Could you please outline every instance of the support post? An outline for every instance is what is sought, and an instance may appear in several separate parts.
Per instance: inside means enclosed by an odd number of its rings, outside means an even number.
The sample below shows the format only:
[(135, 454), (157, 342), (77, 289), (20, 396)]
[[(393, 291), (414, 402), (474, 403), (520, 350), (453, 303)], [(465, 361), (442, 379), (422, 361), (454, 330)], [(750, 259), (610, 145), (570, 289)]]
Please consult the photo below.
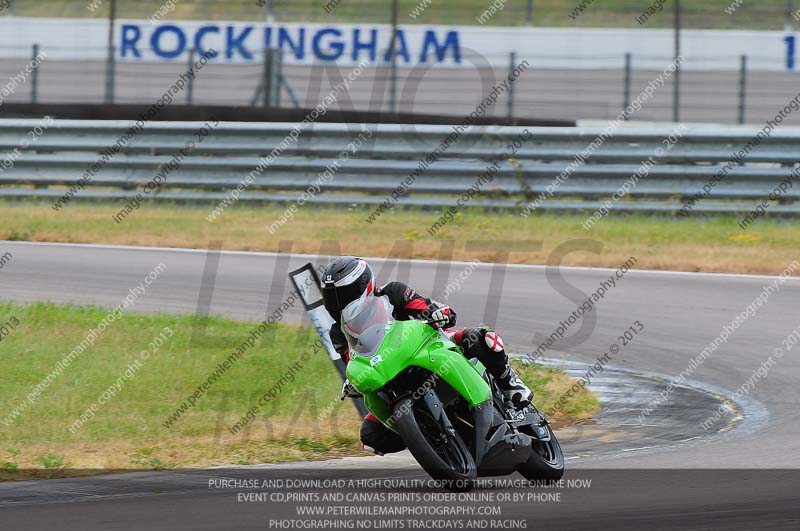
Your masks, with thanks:
[(398, 0), (392, 0), (391, 23), (392, 30), (391, 32), (390, 55), (391, 63), (390, 68), (389, 91), (390, 112), (394, 113), (398, 112), (397, 99), (397, 76), (396, 45), (398, 25)]
[[(514, 83), (510, 83), (508, 88), (507, 111), (507, 117), (509, 124), (512, 122), (514, 114), (513, 112), (514, 108)], [(509, 75), (512, 73), (516, 65), (516, 52), (512, 51), (510, 54)]]
[(264, 50), (264, 61), (263, 84), (264, 90), (263, 107), (278, 107), (280, 99), (282, 59), (281, 49), (268, 48)]
[(279, 47), (272, 50), (273, 59), (272, 57), (271, 90), (270, 98), (272, 107), (280, 107), (281, 84), (282, 74), (282, 51)]
[(111, 0), (109, 8), (108, 48), (106, 80), (105, 103), (110, 104), (114, 103), (115, 73), (115, 58), (114, 31), (116, 16), (116, 0)]
[(272, 62), (273, 56), (272, 51), (269, 47), (264, 50), (263, 67), (263, 85), (264, 89), (263, 104), (264, 107), (269, 107), (271, 102), (272, 82), (272, 68), (273, 70)]
[(624, 77), (623, 100), (623, 111), (629, 107), (630, 103), (630, 99), (632, 80), (632, 53), (626, 53), (625, 56)]
[(743, 54), (740, 59), (740, 68), (739, 91), (738, 124), (745, 124), (746, 106), (746, 98), (747, 76), (747, 56)]
[[(186, 105), (192, 105), (193, 101), (193, 94), (194, 76), (189, 76), (186, 89)], [(195, 53), (195, 49), (193, 48), (189, 50), (188, 59), (188, 72), (194, 72)]]
[(680, 41), (681, 19), (681, 9), (680, 0), (675, 0), (674, 9), (675, 31), (674, 36), (674, 54), (675, 66), (673, 92), (673, 122), (680, 122), (680, 65), (677, 63), (680, 56)]
[(31, 77), (31, 103), (36, 105), (38, 98), (38, 85), (39, 65), (38, 61), (39, 51), (39, 45), (35, 43), (32, 47), (32, 64), (35, 64)]

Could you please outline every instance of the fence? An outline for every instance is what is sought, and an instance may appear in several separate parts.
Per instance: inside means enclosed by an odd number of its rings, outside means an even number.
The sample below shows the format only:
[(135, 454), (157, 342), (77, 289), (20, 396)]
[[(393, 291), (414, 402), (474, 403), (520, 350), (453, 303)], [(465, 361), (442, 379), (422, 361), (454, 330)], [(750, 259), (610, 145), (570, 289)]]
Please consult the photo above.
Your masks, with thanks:
[[(126, 40), (122, 26), (134, 19), (148, 28), (180, 20), (301, 21), (396, 23), (401, 28), (421, 28), (417, 24), (462, 25), (483, 31), (487, 25), (540, 27), (540, 36), (552, 27), (669, 27), (673, 22), (670, 9), (683, 5), (683, 28), (785, 29), (785, 35), (764, 36), (764, 44), (737, 48), (736, 53), (684, 42), (689, 59), (679, 78), (671, 79), (632, 119), (650, 121), (680, 120), (717, 123), (762, 123), (797, 92), (794, 68), (796, 40), (791, 28), (800, 22), (800, 11), (790, 2), (771, 0), (739, 2), (732, 11), (730, 0), (659, 4), (660, 10), (643, 26), (635, 21), (647, 5), (631, 0), (610, 3), (554, 0), (399, 0), (393, 3), (374, 0), (151, 0), (128, 2), (109, 0), (7, 0), (0, 9), (7, 39), (0, 38), (0, 87), (20, 72), (30, 56), (46, 55), (27, 85), (0, 99), (18, 103), (146, 103), (157, 97), (196, 56), (197, 37), (165, 33), (181, 42), (179, 55), (154, 63), (144, 36), (132, 49), (145, 51), (143, 61), (125, 55)], [(516, 62), (527, 61), (531, 68), (491, 111), (492, 116), (571, 120), (611, 119), (672, 61), (672, 34), (654, 31), (665, 38), (656, 46), (635, 49), (633, 54), (604, 53), (589, 36), (571, 36), (565, 44), (580, 41), (589, 52), (580, 57), (543, 52), (535, 46), (495, 55), (482, 50), (465, 52), (461, 66), (392, 66), (385, 58), (389, 50), (373, 50), (370, 71), (355, 83), (349, 96), (336, 105), (342, 110), (462, 115), (474, 108), (490, 84), (503, 80)], [(335, 64), (282, 63), (280, 53), (256, 48), (276, 44), (302, 55), (312, 37), (294, 31), (284, 40), (259, 36), (247, 58), (236, 64), (210, 64), (181, 98), (181, 103), (207, 105), (313, 107), (347, 67)], [(94, 35), (87, 47), (78, 41), (47, 40), (53, 32), (37, 33), (27, 41), (13, 31), (26, 20), (39, 31), (46, 22), (54, 29), (69, 24), (80, 35)], [(62, 23), (61, 19), (19, 19), (15, 17), (82, 17), (86, 20)], [(787, 72), (764, 63), (785, 59)], [(365, 26), (358, 55), (367, 44)], [(491, 6), (492, 17), (481, 16)], [(800, 116), (788, 120), (800, 126)], [(217, 27), (205, 29), (223, 34)]]
[[(543, 61), (553, 62), (553, 58), (515, 52), (503, 57), (466, 56), (463, 67), (412, 68), (401, 66), (393, 70), (386, 65), (371, 65), (352, 85), (350, 92), (333, 106), (334, 110), (462, 115), (469, 113), (495, 84), (504, 81), (515, 66), (526, 60), (531, 67), (516, 80), (512, 91), (502, 95), (488, 114), (495, 117), (576, 120), (612, 119), (661, 73), (650, 65), (670, 65), (671, 58), (629, 54), (618, 57), (597, 55), (598, 62), (618, 64), (618, 68), (584, 69), (541, 67)], [(672, 77), (630, 118), (643, 121), (670, 121), (677, 112), (681, 120), (694, 122), (754, 124), (767, 120), (797, 93), (795, 72), (750, 72), (746, 56), (739, 57), (740, 70), (712, 72), (690, 70), (682, 71), (677, 100)], [(159, 63), (118, 62), (58, 60), (58, 51), (32, 46), (29, 57), (42, 57), (26, 81), (3, 99), (0, 103), (150, 103), (198, 58), (194, 52), (188, 52), (183, 60)], [(175, 101), (180, 104), (313, 108), (351, 68), (334, 64), (295, 65), (283, 64), (279, 50), (262, 50), (254, 54), (258, 60), (244, 64), (222, 64), (210, 62)], [(0, 59), (0, 79), (10, 79), (24, 70), (33, 60)], [(800, 116), (790, 116), (787, 123), (800, 125)], [(572, 58), (562, 57), (565, 66)], [(490, 65), (507, 64), (505, 68)]]
[[(670, 131), (623, 127), (605, 141), (557, 187), (551, 186), (555, 178), (603, 132), (598, 128), (529, 128), (485, 126), (469, 128), (416, 178), (400, 205), (436, 208), (452, 205), (486, 170), (488, 164), (497, 160), (500, 169), (470, 206), (521, 210), (541, 194), (553, 192), (535, 211), (595, 211), (652, 156), (656, 163), (612, 210), (616, 212), (676, 213), (685, 201), (714, 179), (720, 168), (758, 132), (750, 128), (688, 130), (668, 151), (662, 145)], [(288, 144), (282, 154), (253, 180), (238, 200), (246, 203), (295, 201), (301, 191), (321, 182), (320, 191), (308, 201), (317, 203), (375, 205), (382, 203), (454, 129), (448, 126), (370, 125), (366, 136), (356, 125), (314, 124)], [(124, 135), (133, 122), (53, 121), (35, 143), (27, 147), (31, 129), (42, 124), (37, 120), (0, 120), (0, 150), (17, 155), (5, 161), (0, 169), (0, 198), (59, 198), (98, 162), (99, 154)], [(289, 138), (296, 124), (220, 123), (166, 177), (163, 185), (147, 196), (148, 200), (183, 202), (218, 202), (242, 182), (273, 148)], [(179, 122), (151, 122), (97, 171), (83, 190), (74, 195), (76, 200), (131, 199), (161, 170), (166, 168), (202, 124)], [(747, 164), (739, 164), (689, 212), (748, 213), (793, 171), (800, 148), (800, 130), (777, 130), (762, 141), (747, 157)], [(800, 187), (790, 187), (769, 215), (800, 215)], [(335, 157), (352, 152), (330, 179), (320, 179)], [(357, 151), (347, 145), (359, 134), (368, 139)], [(515, 138), (520, 145), (511, 162), (506, 154)]]

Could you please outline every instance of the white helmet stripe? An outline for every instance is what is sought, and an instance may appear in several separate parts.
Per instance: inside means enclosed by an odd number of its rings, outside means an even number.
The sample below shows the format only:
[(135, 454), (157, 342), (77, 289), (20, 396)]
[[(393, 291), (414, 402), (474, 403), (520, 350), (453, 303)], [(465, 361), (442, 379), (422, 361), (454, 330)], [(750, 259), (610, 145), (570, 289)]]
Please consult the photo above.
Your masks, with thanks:
[(367, 266), (366, 262), (363, 260), (359, 260), (357, 267), (353, 271), (343, 278), (339, 280), (334, 283), (335, 287), (348, 285), (356, 281), (363, 273)]

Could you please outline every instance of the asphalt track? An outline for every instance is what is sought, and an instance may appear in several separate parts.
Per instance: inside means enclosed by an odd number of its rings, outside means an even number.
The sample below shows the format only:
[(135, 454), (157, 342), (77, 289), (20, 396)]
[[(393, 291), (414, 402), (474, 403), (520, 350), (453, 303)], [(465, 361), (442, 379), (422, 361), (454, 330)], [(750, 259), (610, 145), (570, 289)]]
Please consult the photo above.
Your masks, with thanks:
[[(533, 529), (797, 529), (800, 524), (800, 451), (798, 416), (800, 363), (795, 350), (788, 349), (765, 378), (758, 380), (750, 393), (734, 400), (742, 409), (744, 417), (728, 432), (685, 443), (575, 459), (569, 461), (570, 477), (593, 477), (592, 489), (566, 493), (561, 504), (501, 503), (504, 519), (520, 517)], [(1, 298), (22, 301), (45, 300), (115, 305), (160, 262), (168, 267), (136, 303), (135, 311), (192, 313), (208, 311), (240, 319), (261, 320), (290, 293), (285, 272), (308, 261), (319, 263), (325, 258), (254, 253), (221, 253), (214, 276), (215, 257), (199, 251), (1, 242), (0, 251), (14, 254), (0, 272)], [(3, 486), (0, 490), (0, 521), (10, 529), (268, 529), (270, 517), (292, 515), (292, 504), (239, 503), (231, 490), (207, 488), (206, 477), (305, 475), (318, 479), (347, 477), (426, 478), (405, 456), (388, 459), (365, 458), (280, 468), (173, 473), (174, 489), (164, 485), (164, 478), (136, 481), (126, 476), (116, 482), (125, 487), (111, 488), (112, 479), (59, 480)], [(612, 287), (585, 320), (593, 325), (579, 333), (580, 321), (566, 335), (582, 335), (582, 340), (562, 340), (544, 355), (592, 365), (637, 319), (645, 326), (642, 334), (613, 357), (613, 366), (621, 370), (675, 377), (776, 278), (730, 275), (630, 271)], [(492, 280), (493, 265), (480, 265), (447, 299), (463, 324), (492, 321), (516, 352), (529, 352), (575, 310), (576, 306), (614, 273), (613, 269), (561, 268), (559, 278), (536, 266), (509, 266)], [(800, 279), (790, 279), (691, 374), (692, 383), (730, 398), (800, 324)], [(399, 261), (391, 272), (383, 259), (374, 261), (380, 279), (403, 279), (422, 292), (440, 296), (443, 285), (470, 266), (460, 263), (444, 264), (426, 261)], [(296, 322), (303, 314), (292, 309), (285, 319)]]

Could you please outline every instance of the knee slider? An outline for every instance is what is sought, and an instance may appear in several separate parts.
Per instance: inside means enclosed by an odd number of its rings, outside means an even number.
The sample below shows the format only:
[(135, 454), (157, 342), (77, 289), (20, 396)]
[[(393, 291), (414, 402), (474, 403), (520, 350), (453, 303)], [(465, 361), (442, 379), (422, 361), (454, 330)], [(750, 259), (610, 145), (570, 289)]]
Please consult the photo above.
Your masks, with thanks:
[(379, 421), (365, 420), (362, 424), (360, 432), (360, 438), (363, 445), (378, 453), (389, 453), (398, 452), (405, 449), (405, 444), (400, 436), (384, 426)]

